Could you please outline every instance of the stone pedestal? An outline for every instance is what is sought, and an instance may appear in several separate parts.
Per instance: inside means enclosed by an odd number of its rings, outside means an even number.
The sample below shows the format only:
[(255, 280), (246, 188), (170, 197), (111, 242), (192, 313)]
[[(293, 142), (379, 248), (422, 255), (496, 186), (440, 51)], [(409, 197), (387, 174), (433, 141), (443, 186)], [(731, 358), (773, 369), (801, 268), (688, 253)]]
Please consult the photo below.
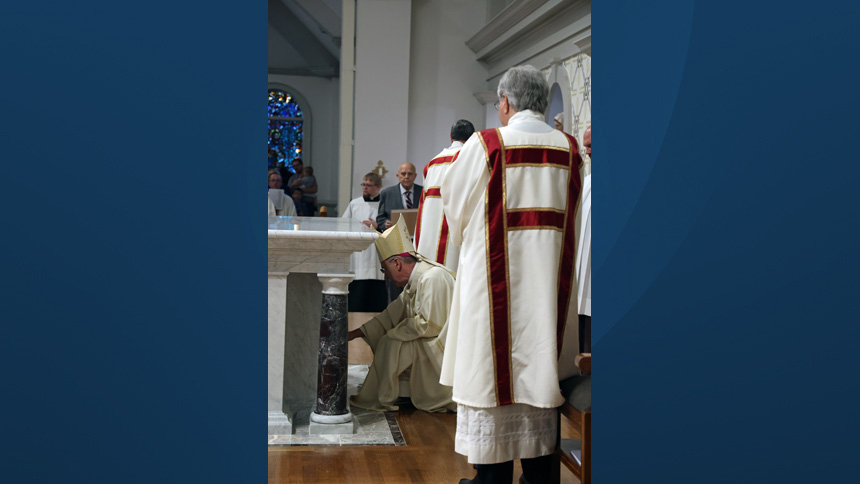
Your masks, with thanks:
[[(269, 217), (268, 238), (268, 435), (293, 434), (296, 416), (302, 419), (314, 410), (317, 416), (311, 421), (312, 433), (352, 433), (355, 423), (346, 407), (347, 337), (346, 287), (353, 277), (349, 273), (349, 254), (366, 249), (378, 237), (378, 233), (353, 220), (303, 217)], [(325, 402), (320, 406), (318, 401), (321, 394)], [(342, 364), (343, 382), (339, 379)], [(321, 339), (321, 330), (326, 331)]]
[(322, 295), (322, 312), (321, 316), (316, 405), (310, 417), (316, 433), (350, 433), (354, 431), (354, 425), (344, 425), (352, 422), (353, 418), (347, 407), (347, 344), (348, 322), (347, 306), (348, 284), (355, 277), (351, 274), (319, 274), (318, 276), (323, 286)]

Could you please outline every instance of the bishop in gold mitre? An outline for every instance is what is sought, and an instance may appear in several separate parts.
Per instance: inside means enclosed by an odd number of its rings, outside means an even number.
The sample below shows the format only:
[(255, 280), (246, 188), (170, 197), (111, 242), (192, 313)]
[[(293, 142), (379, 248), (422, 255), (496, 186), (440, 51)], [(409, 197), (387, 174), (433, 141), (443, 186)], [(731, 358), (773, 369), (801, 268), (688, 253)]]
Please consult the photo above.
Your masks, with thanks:
[[(443, 266), (425, 260), (417, 253), (401, 216), (397, 223), (385, 231), (375, 242), (385, 277), (405, 289), (385, 310), (359, 328), (349, 332), (349, 340), (362, 337), (373, 350), (374, 360), (359, 393), (351, 398), (351, 405), (367, 409), (382, 411), (393, 411), (399, 408), (395, 403), (399, 397), (409, 397), (416, 408), (430, 412), (452, 410), (457, 408), (452, 400), (451, 389), (438, 383), (447, 331), (447, 318), (451, 306), (455, 276)], [(408, 396), (400, 393), (400, 376), (409, 370)]]

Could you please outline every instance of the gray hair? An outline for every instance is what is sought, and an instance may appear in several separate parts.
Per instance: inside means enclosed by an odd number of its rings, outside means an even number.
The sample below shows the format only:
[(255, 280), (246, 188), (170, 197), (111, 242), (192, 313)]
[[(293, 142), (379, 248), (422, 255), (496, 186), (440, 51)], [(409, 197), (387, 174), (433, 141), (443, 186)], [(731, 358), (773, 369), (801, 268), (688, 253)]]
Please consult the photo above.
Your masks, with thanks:
[(511, 67), (501, 78), (497, 91), (499, 99), (506, 94), (509, 106), (515, 111), (531, 110), (541, 114), (545, 113), (548, 106), (549, 86), (543, 73), (530, 65)]
[(408, 265), (412, 265), (420, 261), (415, 257), (411, 255), (402, 256), (400, 255), (395, 255), (386, 260), (398, 259), (403, 263)]

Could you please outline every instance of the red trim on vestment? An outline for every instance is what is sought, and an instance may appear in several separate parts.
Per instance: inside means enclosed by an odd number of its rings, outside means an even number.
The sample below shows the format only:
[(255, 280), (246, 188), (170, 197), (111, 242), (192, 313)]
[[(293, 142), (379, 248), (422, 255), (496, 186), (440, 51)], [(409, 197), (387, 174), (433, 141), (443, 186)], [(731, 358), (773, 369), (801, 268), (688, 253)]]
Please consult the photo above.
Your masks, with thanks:
[(538, 148), (540, 147), (525, 147), (521, 148), (516, 148), (506, 149), (506, 166), (526, 163), (529, 164), (555, 165), (561, 167), (568, 167), (570, 161), (569, 156), (569, 152), (565, 150)]
[(417, 249), (419, 242), (423, 208), (426, 197), (427, 190), (423, 190), (419, 202), (416, 226), (415, 230), (414, 239), (414, 245)]
[(564, 229), (565, 213), (552, 211), (536, 211), (520, 211), (507, 213), (507, 225), (509, 230), (512, 228), (530, 228), (553, 227), (560, 229)]
[(507, 241), (506, 226), (506, 209), (504, 201), (504, 178), (505, 163), (501, 151), (501, 138), (498, 129), (480, 131), (479, 135), (483, 138), (492, 168), (487, 188), (486, 208), (487, 252), (490, 302), (492, 346), (494, 357), (497, 401), (500, 406), (513, 404), (511, 365), (511, 339), (509, 321), (509, 310), (506, 250)]
[(576, 241), (575, 226), (575, 217), (582, 185), (579, 168), (582, 162), (576, 141), (571, 135), (564, 133), (570, 144), (567, 164), (570, 168), (569, 173), (565, 227), (562, 234), (562, 246), (558, 282), (557, 333), (557, 350), (560, 357), (563, 342), (567, 319), (575, 268)]
[(448, 226), (446, 218), (443, 213), (442, 223), (440, 231), (440, 235), (438, 244), (437, 249), (437, 255), (436, 262), (445, 265), (445, 260), (447, 247), (448, 235)]
[(435, 158), (428, 163), (425, 167), (423, 173), (426, 180), (429, 168), (432, 166), (445, 163), (449, 163), (453, 161), (453, 160), (459, 152), (458, 151), (452, 155), (446, 156), (442, 156)]

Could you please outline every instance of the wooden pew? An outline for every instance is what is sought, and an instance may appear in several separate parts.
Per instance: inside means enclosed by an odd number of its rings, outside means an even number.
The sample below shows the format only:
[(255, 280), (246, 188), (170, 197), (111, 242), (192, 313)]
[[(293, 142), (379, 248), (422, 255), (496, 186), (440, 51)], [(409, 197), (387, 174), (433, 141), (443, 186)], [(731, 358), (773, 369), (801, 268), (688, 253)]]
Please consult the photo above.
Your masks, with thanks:
[[(559, 465), (554, 465), (552, 482), (556, 483), (560, 482), (560, 465), (564, 465), (579, 479), (582, 484), (590, 484), (591, 480), (591, 415), (590, 386), (591, 354), (577, 355), (577, 364), (582, 371), (584, 375), (571, 378), (560, 383), (566, 399), (565, 403), (560, 407), (557, 443), (554, 459), (559, 461)], [(567, 418), (579, 434), (580, 439), (561, 439), (561, 418)], [(579, 460), (573, 455), (576, 451), (579, 456)]]

